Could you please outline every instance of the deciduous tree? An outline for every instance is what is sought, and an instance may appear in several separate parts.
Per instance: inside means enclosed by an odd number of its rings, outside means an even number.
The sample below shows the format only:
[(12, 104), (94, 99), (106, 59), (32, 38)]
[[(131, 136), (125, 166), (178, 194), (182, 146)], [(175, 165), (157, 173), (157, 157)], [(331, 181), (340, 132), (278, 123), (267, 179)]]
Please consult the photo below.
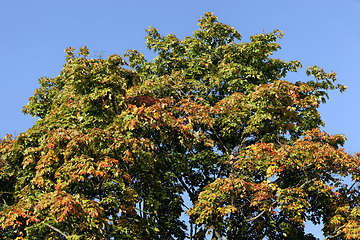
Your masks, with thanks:
[[(336, 83), (336, 74), (314, 66), (306, 70), (309, 79), (292, 83), (286, 80), (287, 73), (300, 71), (303, 65), (298, 61), (288, 62), (271, 57), (280, 47), (276, 40), (284, 35), (279, 31), (252, 36), (249, 42), (243, 42), (237, 30), (218, 21), (212, 13), (206, 13), (199, 21), (200, 29), (180, 41), (173, 33), (163, 37), (153, 26), (147, 30), (146, 45), (158, 55), (153, 61), (147, 61), (142, 53), (131, 49), (123, 56), (111, 55), (106, 59), (89, 57), (89, 50), (84, 46), (77, 55), (74, 48), (66, 48), (66, 62), (60, 74), (54, 78), (40, 78), (40, 85), (22, 111), (39, 119), (32, 128), (16, 137), (7, 136), (0, 142), (0, 209), (1, 239), (204, 239), (207, 232), (214, 239), (313, 239), (312, 234), (304, 232), (304, 222), (324, 223), (323, 233), (330, 239), (359, 239), (360, 233), (358, 187), (360, 158), (346, 153), (343, 148), (345, 137), (341, 135), (333, 136), (319, 130), (324, 124), (318, 111), (319, 105), (326, 102), (329, 90), (345, 91), (345, 86)], [(186, 211), (191, 221), (187, 224), (182, 216)], [(352, 185), (345, 184), (344, 178), (351, 179)]]

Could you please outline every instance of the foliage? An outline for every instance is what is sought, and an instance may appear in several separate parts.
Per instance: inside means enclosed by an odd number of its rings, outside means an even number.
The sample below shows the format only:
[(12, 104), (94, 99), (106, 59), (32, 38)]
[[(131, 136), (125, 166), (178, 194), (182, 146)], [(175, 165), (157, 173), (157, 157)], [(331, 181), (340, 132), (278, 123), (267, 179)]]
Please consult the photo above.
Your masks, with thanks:
[[(345, 139), (342, 135), (331, 136), (319, 130), (323, 123), (317, 108), (328, 99), (328, 90), (338, 89), (344, 92), (345, 86), (336, 84), (336, 75), (314, 66), (305, 70), (311, 80), (292, 83), (285, 80), (287, 73), (296, 71), (302, 67), (299, 61), (286, 62), (270, 56), (281, 47), (275, 41), (284, 35), (279, 31), (252, 36), (249, 42), (241, 42), (241, 36), (234, 28), (219, 22), (213, 14), (207, 12), (199, 21), (200, 28), (192, 36), (179, 40), (175, 35), (161, 36), (153, 26), (148, 29), (147, 46), (158, 55), (153, 61), (147, 61), (142, 53), (130, 49), (126, 54), (129, 64), (119, 55), (111, 55), (106, 59), (91, 59), (87, 47), (81, 48), (77, 56), (73, 48), (66, 49), (66, 62), (60, 74), (54, 78), (40, 78), (40, 85), (22, 111), (40, 119), (32, 128), (13, 139), (10, 135), (0, 142), (0, 223), (3, 230), (0, 235), (4, 239), (203, 239), (208, 232), (213, 239), (315, 239), (304, 231), (304, 222), (324, 223), (323, 233), (329, 238), (342, 239), (356, 239), (360, 237), (359, 228), (360, 203), (358, 199), (359, 159), (357, 155), (351, 156), (342, 149)], [(190, 198), (189, 224), (181, 216), (187, 208), (186, 195)], [(343, 178), (350, 178), (354, 184), (350, 186), (343, 182)]]

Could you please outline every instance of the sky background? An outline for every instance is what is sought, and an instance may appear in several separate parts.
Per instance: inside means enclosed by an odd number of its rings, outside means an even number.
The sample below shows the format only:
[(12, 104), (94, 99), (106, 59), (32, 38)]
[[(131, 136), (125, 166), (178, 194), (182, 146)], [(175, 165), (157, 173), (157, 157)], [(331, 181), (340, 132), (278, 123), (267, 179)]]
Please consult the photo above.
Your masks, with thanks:
[[(285, 35), (279, 42), (283, 48), (273, 56), (285, 60), (300, 60), (304, 67), (300, 72), (289, 76), (289, 81), (306, 80), (305, 69), (310, 66), (317, 65), (328, 71), (335, 71), (338, 75), (339, 83), (346, 85), (348, 89), (345, 93), (331, 92), (329, 101), (319, 109), (326, 125), (323, 129), (332, 134), (340, 133), (349, 138), (344, 148), (351, 153), (360, 152), (360, 135), (359, 118), (360, 86), (358, 73), (360, 69), (360, 0), (238, 0), (234, 1), (226, 0), (219, 1), (205, 0), (162, 1), (116, 0), (88, 1), (76, 0), (46, 1), (34, 0), (30, 1), (2, 0), (0, 4), (0, 111), (0, 138), (7, 133), (17, 135), (31, 127), (37, 120), (22, 114), (21, 110), (38, 86), (38, 79), (43, 76), (54, 77), (59, 74), (65, 61), (64, 48), (71, 46), (77, 48), (87, 46), (93, 55), (100, 53), (105, 57), (110, 54), (123, 54), (128, 49), (137, 49), (151, 58), (152, 54), (146, 50), (145, 38), (146, 34), (145, 29), (151, 26), (156, 27), (163, 36), (173, 32), (179, 39), (191, 35), (193, 31), (198, 29), (197, 20), (207, 11), (214, 12), (221, 22), (228, 24), (237, 29), (243, 36), (243, 41), (249, 41), (249, 36), (259, 33), (267, 33), (277, 29), (284, 31)], [(322, 238), (319, 234), (319, 227), (307, 227), (307, 230)]]

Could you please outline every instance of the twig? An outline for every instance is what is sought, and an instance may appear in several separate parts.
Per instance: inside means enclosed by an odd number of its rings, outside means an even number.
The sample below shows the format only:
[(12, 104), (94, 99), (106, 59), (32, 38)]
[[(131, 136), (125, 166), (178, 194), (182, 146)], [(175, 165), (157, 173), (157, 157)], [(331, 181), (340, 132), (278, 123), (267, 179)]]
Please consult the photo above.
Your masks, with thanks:
[(139, 211), (143, 213), (150, 214), (152, 214), (150, 212), (142, 210), (142, 209), (134, 207), (134, 209)]

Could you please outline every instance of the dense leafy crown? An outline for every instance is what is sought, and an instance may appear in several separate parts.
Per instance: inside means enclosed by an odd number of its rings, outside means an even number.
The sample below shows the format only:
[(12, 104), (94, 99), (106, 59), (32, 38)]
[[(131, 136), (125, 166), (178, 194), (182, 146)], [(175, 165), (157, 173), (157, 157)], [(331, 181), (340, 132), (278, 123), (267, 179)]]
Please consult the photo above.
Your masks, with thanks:
[[(205, 239), (207, 232), (214, 239), (315, 239), (304, 231), (304, 222), (310, 221), (316, 224), (322, 222), (324, 236), (335, 239), (360, 239), (360, 204), (358, 196), (359, 158), (346, 153), (341, 147), (346, 139), (341, 135), (332, 136), (319, 130), (323, 124), (317, 107), (327, 99), (327, 90), (338, 89), (344, 92), (345, 86), (335, 84), (336, 73), (326, 73), (316, 65), (307, 69), (308, 81), (290, 82), (285, 80), (287, 73), (296, 71), (302, 67), (299, 61), (286, 62), (270, 56), (281, 47), (275, 41), (283, 35), (280, 31), (252, 36), (249, 42), (242, 42), (240, 34), (233, 28), (217, 21), (217, 17), (209, 12), (199, 20), (200, 29), (180, 41), (175, 35), (161, 36), (153, 26), (147, 30), (146, 45), (158, 55), (153, 61), (147, 61), (139, 51), (129, 50), (125, 55), (130, 65), (120, 55), (110, 55), (106, 60), (89, 58), (89, 50), (85, 47), (76, 55), (73, 48), (66, 49), (66, 62), (58, 77), (39, 79), (40, 85), (23, 111), (39, 119), (34, 126), (14, 139), (9, 135), (0, 142), (0, 222), (2, 239)], [(350, 187), (342, 181), (346, 176), (354, 184)], [(189, 224), (182, 215), (186, 212), (190, 216)]]

